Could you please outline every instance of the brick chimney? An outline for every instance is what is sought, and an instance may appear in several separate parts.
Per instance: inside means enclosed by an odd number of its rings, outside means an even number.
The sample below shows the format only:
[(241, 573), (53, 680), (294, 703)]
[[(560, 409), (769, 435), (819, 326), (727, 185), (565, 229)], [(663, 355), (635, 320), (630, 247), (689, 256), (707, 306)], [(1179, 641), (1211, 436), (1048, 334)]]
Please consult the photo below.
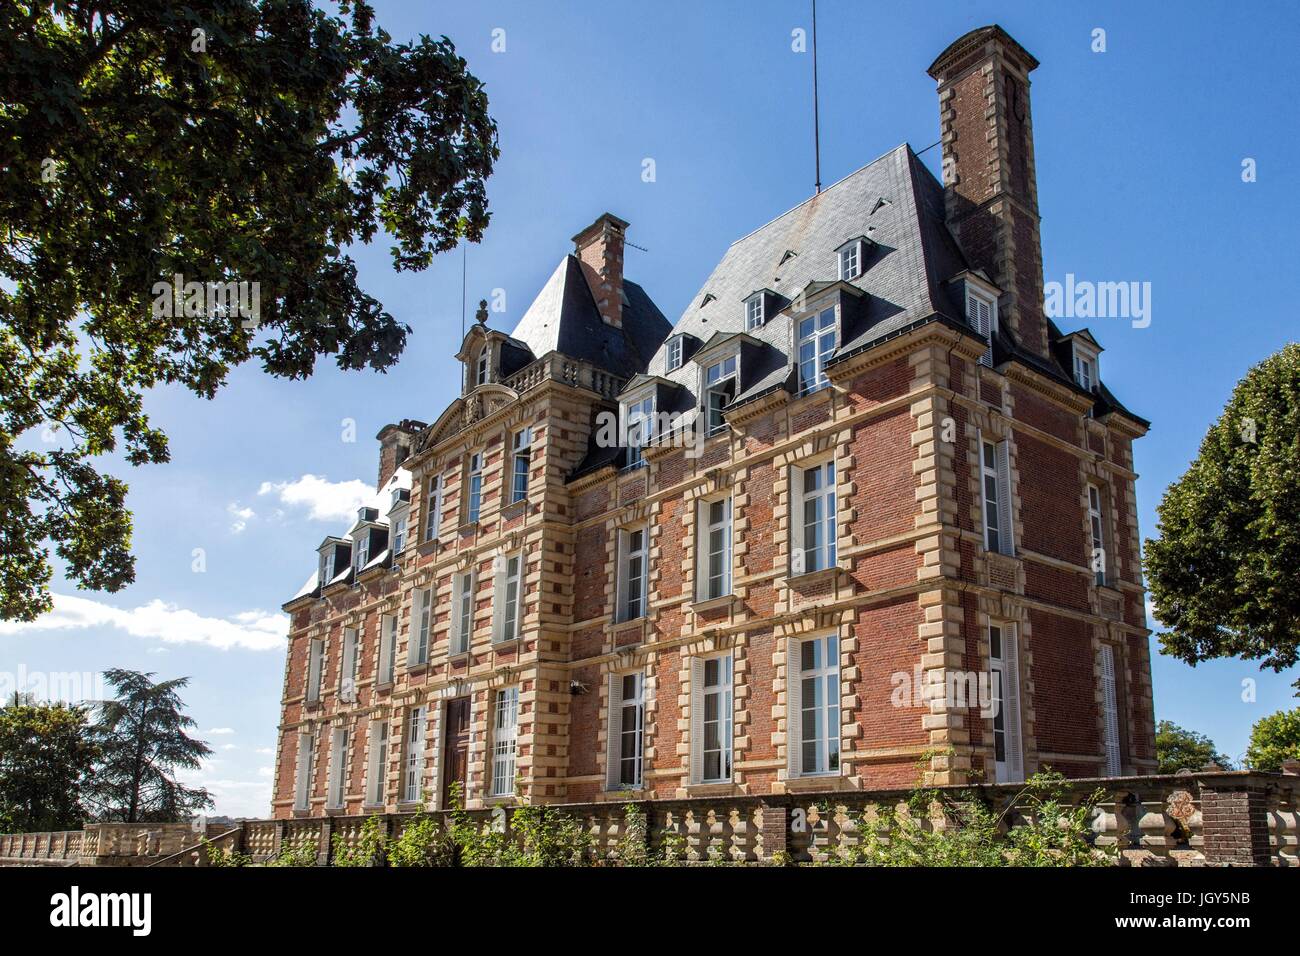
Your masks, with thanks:
[(623, 266), (624, 236), (628, 223), (606, 212), (589, 226), (573, 237), (575, 248), (574, 254), (579, 259), (585, 277), (603, 321), (616, 328), (621, 328), (623, 293)]
[(405, 419), (396, 424), (388, 424), (375, 436), (380, 443), (380, 457), (377, 490), (382, 490), (398, 467), (403, 464), (413, 448), (415, 436), (426, 427), (425, 423), (415, 420)]
[(951, 44), (927, 70), (938, 83), (946, 218), (972, 267), (982, 269), (1004, 291), (998, 307), (1001, 328), (1011, 331), (1023, 347), (1045, 357), (1049, 351), (1043, 300), (1043, 279), (1028, 77), (1039, 63), (998, 25), (973, 30)]

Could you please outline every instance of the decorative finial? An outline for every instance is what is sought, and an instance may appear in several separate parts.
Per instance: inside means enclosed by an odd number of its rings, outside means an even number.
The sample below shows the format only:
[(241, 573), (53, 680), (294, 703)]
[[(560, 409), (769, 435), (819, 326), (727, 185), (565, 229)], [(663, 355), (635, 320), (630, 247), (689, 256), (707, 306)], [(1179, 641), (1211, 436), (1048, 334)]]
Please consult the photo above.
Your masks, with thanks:
[(481, 299), (476, 314), (476, 319), (481, 325), (486, 326), (488, 318), (487, 302), (486, 299)]

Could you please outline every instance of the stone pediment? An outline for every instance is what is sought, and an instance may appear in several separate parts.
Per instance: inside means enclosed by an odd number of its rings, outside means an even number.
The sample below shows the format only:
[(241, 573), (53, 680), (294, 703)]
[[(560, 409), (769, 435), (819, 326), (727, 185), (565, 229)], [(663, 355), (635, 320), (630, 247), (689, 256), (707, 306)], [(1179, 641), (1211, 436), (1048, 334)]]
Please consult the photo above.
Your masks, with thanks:
[(418, 454), (451, 438), (479, 421), (496, 413), (518, 399), (518, 393), (513, 389), (497, 383), (489, 383), (477, 387), (468, 394), (452, 402), (433, 424), (429, 426), (416, 437), (414, 451)]

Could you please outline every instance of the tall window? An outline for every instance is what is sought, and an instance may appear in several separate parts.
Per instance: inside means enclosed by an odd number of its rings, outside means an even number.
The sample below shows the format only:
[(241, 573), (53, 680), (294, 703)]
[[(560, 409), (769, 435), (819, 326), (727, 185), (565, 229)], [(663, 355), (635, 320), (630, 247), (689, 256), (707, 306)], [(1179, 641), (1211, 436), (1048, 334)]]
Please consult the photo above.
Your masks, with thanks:
[(522, 578), (523, 554), (517, 554), (507, 557), (498, 557), (499, 565), (494, 590), (494, 599), (496, 603), (495, 628), (494, 639), (499, 642), (514, 640), (520, 636), (521, 626), (521, 616), (520, 605), (522, 590)]
[(476, 362), (475, 385), (482, 385), (488, 383), (489, 372), (490, 348), (486, 343), (480, 350)]
[(666, 358), (666, 366), (668, 371), (672, 371), (680, 368), (682, 364), (683, 348), (683, 341), (681, 335), (677, 335), (670, 338), (667, 345)]
[(383, 805), (385, 801), (385, 780), (387, 769), (389, 724), (386, 719), (371, 720), (369, 727), (369, 736), (366, 803), (373, 806)]
[(329, 546), (323, 551), (321, 555), (319, 575), (319, 583), (322, 588), (328, 585), (334, 574), (334, 568), (335, 550), (333, 546)]
[(1100, 586), (1107, 584), (1106, 553), (1104, 543), (1104, 529), (1101, 491), (1096, 485), (1089, 483), (1088, 487), (1090, 536), (1092, 549), (1091, 562), (1094, 573), (1095, 583)]
[(408, 515), (405, 511), (398, 515), (393, 516), (392, 541), (392, 549), (395, 554), (400, 554), (404, 549), (406, 544), (408, 525)]
[(1095, 357), (1076, 348), (1074, 352), (1074, 370), (1076, 381), (1081, 387), (1090, 392), (1095, 390), (1097, 382), (1096, 367), (1096, 361)]
[(355, 551), (355, 569), (358, 573), (369, 563), (370, 555), (370, 531), (367, 529), (362, 531), (361, 536), (356, 540), (354, 545)]
[(422, 787), (426, 707), (420, 706), (410, 710), (407, 721), (406, 749), (403, 788), (403, 801), (410, 803), (418, 802), (421, 798), (421, 785)]
[(836, 522), (835, 468), (833, 460), (823, 464), (805, 469), (796, 469), (796, 486), (801, 504), (793, 527), (795, 540), (792, 558), (792, 572), (796, 574), (819, 571), (835, 566), (837, 529)]
[(733, 695), (732, 684), (733, 661), (730, 653), (722, 656), (692, 659), (692, 717), (691, 721), (692, 753), (692, 781), (698, 783), (732, 782)]
[(617, 619), (621, 621), (632, 620), (644, 616), (646, 609), (647, 573), (647, 528), (631, 530), (626, 529), (619, 532), (619, 543), (620, 558), (618, 566), (619, 603)]
[(359, 631), (354, 628), (347, 628), (344, 632), (343, 652), (340, 673), (339, 697), (343, 702), (354, 702), (357, 697), (357, 681), (359, 673), (360, 660), (359, 645)]
[(327, 805), (331, 808), (343, 807), (345, 794), (348, 733), (347, 728), (335, 728), (332, 733), (330, 760), (330, 773)]
[(840, 729), (839, 650), (837, 637), (828, 636), (803, 640), (791, 639), (787, 666), (793, 675), (788, 682), (787, 709), (795, 725), (790, 736), (790, 771), (794, 775), (838, 774), (840, 767)]
[(380, 654), (378, 671), (380, 684), (390, 684), (394, 681), (398, 636), (398, 620), (396, 615), (382, 615), (380, 625)]
[(823, 388), (828, 382), (825, 372), (825, 364), (834, 352), (836, 341), (835, 308), (831, 307), (823, 310), (818, 314), (799, 321), (797, 346), (799, 361), (800, 391), (805, 394)]
[(992, 624), (989, 628), (990, 666), (990, 705), (993, 711), (993, 736), (996, 782), (1014, 782), (1023, 779), (1022, 760), (1020, 737), (1019, 676), (1016, 648), (1017, 644), (1014, 629), (1008, 625)]
[(453, 599), (451, 636), (449, 652), (452, 656), (468, 653), (472, 634), (474, 576), (472, 571), (453, 575)]
[(313, 773), (314, 735), (309, 731), (300, 731), (298, 737), (298, 743), (295, 788), (295, 796), (294, 807), (298, 810), (307, 810), (309, 806), (311, 778)]
[(315, 639), (310, 641), (309, 646), (308, 677), (306, 691), (306, 699), (310, 704), (320, 700), (322, 685), (324, 657), (324, 640)]
[(1119, 776), (1122, 770), (1121, 761), (1117, 683), (1114, 648), (1109, 644), (1103, 643), (1100, 648), (1101, 662), (1101, 678), (1104, 743), (1107, 776)]
[(732, 501), (728, 498), (700, 503), (699, 516), (700, 531), (697, 542), (697, 566), (699, 570), (697, 592), (699, 600), (710, 600), (732, 593)]
[(523, 500), (527, 497), (531, 459), (531, 428), (526, 427), (514, 434), (513, 447), (513, 459), (511, 502), (518, 502)]
[(737, 356), (730, 356), (725, 359), (708, 367), (706, 371), (707, 415), (707, 427), (706, 434), (712, 435), (722, 430), (725, 424), (723, 416), (723, 412), (730, 400), (734, 396), (737, 378)]
[(510, 687), (497, 692), (493, 733), (492, 796), (511, 796), (514, 791), (516, 767), (519, 692), (518, 687)]
[(626, 429), (628, 448), (628, 468), (635, 467), (643, 463), (642, 446), (650, 441), (653, 436), (654, 414), (654, 397), (650, 396), (639, 401), (630, 403), (626, 407)]
[(753, 330), (762, 326), (765, 322), (763, 295), (758, 293), (746, 301), (746, 330)]
[(860, 247), (860, 242), (855, 240), (840, 249), (838, 254), (839, 278), (845, 281), (851, 280), (859, 275), (861, 258)]
[(408, 650), (408, 668), (428, 663), (428, 657), (432, 619), (432, 608), (434, 589), (430, 587), (414, 591), (413, 597), (415, 625)]
[(644, 725), (644, 682), (642, 673), (610, 675), (609, 749), (607, 782), (609, 789), (629, 788), (640, 789), (642, 785)]
[(481, 508), (483, 475), (483, 453), (475, 453), (470, 456), (468, 468), (468, 490), (467, 507), (468, 523), (478, 523)]
[(441, 474), (434, 476), (430, 476), (426, 479), (427, 487), (426, 500), (424, 541), (431, 541), (437, 539), (442, 515), (443, 478)]
[(984, 508), (985, 545), (987, 550), (1010, 555), (1015, 553), (1011, 526), (1009, 453), (1007, 441), (996, 442), (980, 439), (980, 477)]
[(989, 344), (979, 360), (980, 364), (992, 367), (992, 337), (997, 327), (996, 303), (992, 299), (968, 290), (966, 301), (966, 313), (968, 322), (984, 339)]

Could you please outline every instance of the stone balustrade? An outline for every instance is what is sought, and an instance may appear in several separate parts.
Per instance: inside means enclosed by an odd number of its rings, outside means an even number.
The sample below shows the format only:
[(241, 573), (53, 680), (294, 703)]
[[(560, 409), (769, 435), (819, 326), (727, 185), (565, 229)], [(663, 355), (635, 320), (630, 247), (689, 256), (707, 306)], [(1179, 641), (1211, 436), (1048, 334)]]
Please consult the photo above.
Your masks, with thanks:
[[(1101, 791), (1089, 821), (1098, 846), (1113, 847), (1128, 866), (1266, 865), (1300, 867), (1300, 775), (1218, 771), (1177, 775), (1069, 781), (1063, 804), (1074, 805)], [(637, 802), (645, 822), (644, 832), (628, 834), (625, 804), (615, 801), (562, 807), (582, 820), (597, 857), (608, 857), (626, 839), (643, 839), (650, 850), (669, 848), (689, 861), (759, 863), (785, 857), (798, 862), (818, 861), (861, 838), (855, 821), (875, 819), (884, 808), (907, 814), (910, 790), (888, 790), (751, 796), (747, 795)], [(0, 835), (0, 865), (203, 865), (199, 837), (189, 824), (91, 824), (84, 831)], [(317, 864), (328, 864), (337, 844), (356, 846), (367, 816), (336, 816), (241, 822), (236, 828), (210, 827), (208, 837), (261, 863), (305, 842), (315, 848)], [(945, 801), (980, 800), (1011, 826), (1025, 810), (1019, 784), (935, 788), (936, 802), (921, 825), (931, 829), (949, 824), (940, 807)], [(470, 817), (485, 824), (508, 825), (512, 810), (470, 810)], [(384, 833), (395, 837), (413, 818), (413, 814), (383, 814)], [(445, 813), (430, 814), (445, 823)]]

